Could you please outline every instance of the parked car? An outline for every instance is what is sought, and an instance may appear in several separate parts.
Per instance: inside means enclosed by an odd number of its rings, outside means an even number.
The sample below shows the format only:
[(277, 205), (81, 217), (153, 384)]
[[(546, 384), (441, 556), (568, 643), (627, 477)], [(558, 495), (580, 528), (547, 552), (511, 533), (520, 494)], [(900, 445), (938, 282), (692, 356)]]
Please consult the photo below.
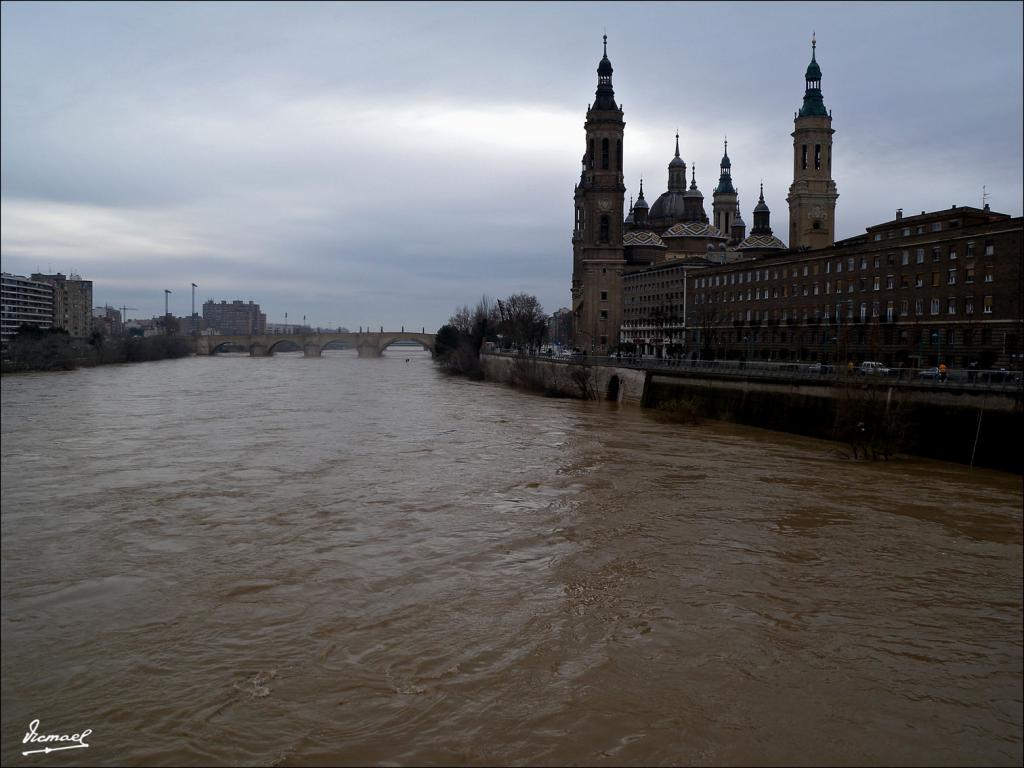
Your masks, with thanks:
[(932, 367), (918, 371), (916, 377), (922, 379), (936, 380), (939, 379), (939, 369), (936, 367)]
[(858, 369), (860, 374), (865, 375), (874, 375), (885, 376), (890, 374), (890, 369), (884, 366), (881, 362), (873, 361), (863, 361)]
[(814, 363), (806, 366), (804, 371), (821, 375), (833, 374), (834, 370), (832, 365), (820, 363)]

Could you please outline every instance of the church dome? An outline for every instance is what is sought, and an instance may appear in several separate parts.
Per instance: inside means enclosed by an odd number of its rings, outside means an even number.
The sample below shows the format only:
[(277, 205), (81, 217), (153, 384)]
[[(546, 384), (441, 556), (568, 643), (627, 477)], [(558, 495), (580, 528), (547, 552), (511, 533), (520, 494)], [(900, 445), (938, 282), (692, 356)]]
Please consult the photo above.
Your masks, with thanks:
[(685, 202), (684, 193), (676, 190), (670, 190), (662, 193), (650, 209), (650, 217), (653, 219), (680, 219), (684, 217), (685, 209)]
[(672, 168), (681, 167), (685, 167), (685, 163), (678, 154), (670, 161), (668, 168)]

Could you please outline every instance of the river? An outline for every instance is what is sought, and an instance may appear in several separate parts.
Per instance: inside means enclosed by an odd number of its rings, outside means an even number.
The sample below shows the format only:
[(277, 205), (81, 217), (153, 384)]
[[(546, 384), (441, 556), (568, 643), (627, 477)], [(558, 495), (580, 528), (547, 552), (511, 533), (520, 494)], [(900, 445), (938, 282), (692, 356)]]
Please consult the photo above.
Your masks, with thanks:
[[(1022, 763), (1022, 489), (1019, 476), (914, 458), (879, 464), (845, 460), (826, 442), (710, 421), (696, 426), (664, 423), (652, 412), (605, 403), (550, 399), (442, 375), (423, 352), (392, 348), (382, 359), (359, 359), (349, 351), (253, 358), (233, 355), (2, 377), (2, 756), (4, 765), (661, 764), (1018, 764)], [(91, 728), (87, 748), (24, 757), (23, 737), (35, 718), (39, 733), (72, 734)]]

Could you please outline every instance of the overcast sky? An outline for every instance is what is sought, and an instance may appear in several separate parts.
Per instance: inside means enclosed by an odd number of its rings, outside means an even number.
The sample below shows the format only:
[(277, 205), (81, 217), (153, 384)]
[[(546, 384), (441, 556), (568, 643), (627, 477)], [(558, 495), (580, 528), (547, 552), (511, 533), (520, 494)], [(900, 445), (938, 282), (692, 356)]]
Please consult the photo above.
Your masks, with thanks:
[(986, 184), (993, 210), (1022, 215), (1022, 3), (565, 3), (352, 3), (2, 3), (2, 267), (5, 272), (63, 271), (94, 280), (94, 304), (137, 307), (129, 317), (162, 314), (165, 288), (172, 290), (171, 312), (189, 314), (191, 282), (199, 283), (196, 300), (253, 299), (274, 322), (307, 320), (312, 325), (439, 327), (459, 304), (521, 291), (536, 294), (548, 312), (570, 304), (572, 196), (584, 147), (583, 120), (595, 89), (602, 33), (607, 29), (616, 97), (625, 110), (627, 201), (642, 174), (650, 203), (665, 189), (677, 126), (683, 158), (695, 168), (709, 215), (724, 135), (728, 135), (734, 179), (748, 226), (762, 178), (775, 232), (785, 239), (789, 227), (785, 198), (791, 179), (793, 114), (801, 104), (812, 31), (816, 31), (825, 105), (833, 115), (838, 237), (848, 237), (905, 212), (979, 204)]

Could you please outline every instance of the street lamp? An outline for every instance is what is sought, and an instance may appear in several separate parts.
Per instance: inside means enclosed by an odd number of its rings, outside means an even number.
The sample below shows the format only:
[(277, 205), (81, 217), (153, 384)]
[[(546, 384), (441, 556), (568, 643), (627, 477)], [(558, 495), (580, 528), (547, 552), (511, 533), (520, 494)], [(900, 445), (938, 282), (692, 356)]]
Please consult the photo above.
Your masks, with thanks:
[(164, 289), (165, 297), (165, 334), (170, 335), (169, 313), (168, 302), (168, 298), (172, 291), (168, 289)]
[(195, 308), (195, 289), (197, 288), (197, 284), (191, 282), (192, 294), (192, 315), (191, 319), (192, 329), (192, 334), (193, 336), (197, 335), (197, 324)]

